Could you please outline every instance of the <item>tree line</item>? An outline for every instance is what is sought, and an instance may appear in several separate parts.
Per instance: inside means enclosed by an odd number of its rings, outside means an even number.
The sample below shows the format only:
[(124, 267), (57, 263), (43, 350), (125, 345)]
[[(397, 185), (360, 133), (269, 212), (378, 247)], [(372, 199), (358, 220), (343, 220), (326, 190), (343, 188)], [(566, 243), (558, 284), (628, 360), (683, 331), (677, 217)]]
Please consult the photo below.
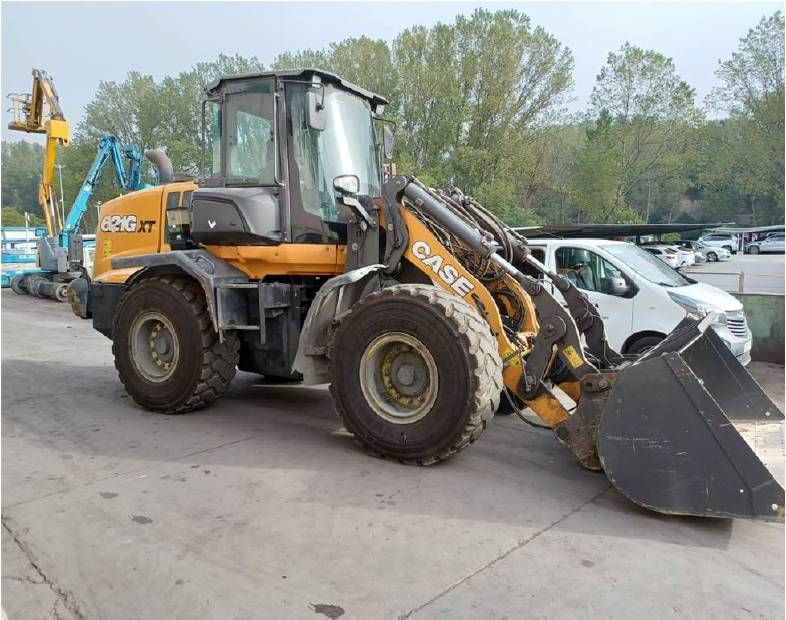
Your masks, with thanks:
[[(201, 103), (204, 86), (220, 75), (274, 69), (317, 67), (329, 70), (390, 99), (385, 115), (398, 123), (395, 162), (400, 173), (415, 174), (430, 185), (456, 185), (514, 225), (543, 223), (723, 221), (757, 225), (784, 223), (784, 17), (780, 11), (762, 18), (741, 40), (731, 58), (719, 59), (715, 74), (720, 84), (700, 103), (693, 88), (679, 76), (672, 59), (628, 43), (610, 54), (597, 75), (588, 108), (582, 114), (566, 112), (573, 84), (574, 59), (568, 48), (518, 10), (490, 11), (479, 9), (469, 16), (457, 16), (453, 23), (405, 29), (390, 43), (365, 37), (345, 39), (321, 49), (282, 53), (268, 68), (256, 58), (224, 55), (158, 81), (151, 76), (132, 71), (123, 82), (101, 82), (68, 148), (59, 153), (67, 206), (73, 199), (94, 156), (100, 137), (108, 132), (141, 149), (165, 148), (177, 171), (199, 175), (201, 156)], [(39, 214), (35, 187), (40, 166), (40, 146), (25, 143), (2, 144), (2, 206)], [(109, 174), (105, 174), (96, 196), (97, 202), (118, 195)], [(86, 219), (86, 226), (95, 227), (95, 213)]]

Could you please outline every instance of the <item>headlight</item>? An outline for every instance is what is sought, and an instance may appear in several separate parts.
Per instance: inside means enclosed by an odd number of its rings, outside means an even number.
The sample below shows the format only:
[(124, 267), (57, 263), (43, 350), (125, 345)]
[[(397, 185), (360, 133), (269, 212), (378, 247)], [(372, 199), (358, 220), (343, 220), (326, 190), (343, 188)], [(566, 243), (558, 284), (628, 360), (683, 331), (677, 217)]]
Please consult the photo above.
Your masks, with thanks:
[(698, 318), (702, 318), (711, 312), (717, 314), (717, 323), (726, 324), (726, 315), (724, 311), (714, 306), (699, 302), (696, 300), (674, 292), (668, 292), (669, 296), (678, 304), (686, 310), (688, 314)]

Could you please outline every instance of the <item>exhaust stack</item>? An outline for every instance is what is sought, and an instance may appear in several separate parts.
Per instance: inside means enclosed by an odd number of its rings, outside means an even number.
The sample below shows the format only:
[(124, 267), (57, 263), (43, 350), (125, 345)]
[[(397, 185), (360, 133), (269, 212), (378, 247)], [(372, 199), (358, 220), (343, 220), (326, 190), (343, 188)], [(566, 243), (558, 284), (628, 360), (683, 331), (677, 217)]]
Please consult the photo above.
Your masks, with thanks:
[(169, 157), (160, 149), (149, 149), (144, 152), (145, 157), (155, 166), (157, 171), (159, 184), (173, 183), (175, 177), (172, 163)]

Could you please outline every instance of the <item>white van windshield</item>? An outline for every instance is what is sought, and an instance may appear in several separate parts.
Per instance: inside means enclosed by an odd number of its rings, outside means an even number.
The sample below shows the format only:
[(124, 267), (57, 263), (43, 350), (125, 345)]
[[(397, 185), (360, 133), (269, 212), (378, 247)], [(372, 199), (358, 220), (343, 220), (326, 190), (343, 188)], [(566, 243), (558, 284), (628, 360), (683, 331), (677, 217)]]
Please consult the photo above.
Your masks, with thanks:
[(621, 261), (635, 272), (651, 282), (668, 287), (678, 287), (691, 284), (691, 282), (675, 270), (671, 268), (653, 255), (632, 244), (616, 244), (612, 245), (600, 246), (607, 252)]

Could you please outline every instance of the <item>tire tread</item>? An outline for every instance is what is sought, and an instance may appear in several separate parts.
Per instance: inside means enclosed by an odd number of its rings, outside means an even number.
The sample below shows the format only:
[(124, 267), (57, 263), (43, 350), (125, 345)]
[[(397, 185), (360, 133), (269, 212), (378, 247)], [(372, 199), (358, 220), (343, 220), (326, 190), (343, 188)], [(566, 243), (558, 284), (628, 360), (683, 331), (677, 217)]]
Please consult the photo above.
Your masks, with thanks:
[[(498, 346), (487, 322), (483, 320), (476, 310), (461, 298), (435, 286), (416, 284), (402, 284), (386, 288), (372, 294), (360, 301), (342, 318), (338, 329), (352, 324), (352, 315), (363, 306), (380, 297), (407, 296), (425, 301), (429, 304), (442, 310), (445, 318), (462, 337), (463, 348), (469, 358), (469, 366), (477, 379), (475, 392), (472, 397), (471, 413), (464, 428), (447, 448), (424, 459), (396, 459), (401, 463), (427, 466), (447, 459), (459, 452), (478, 439), (491, 421), (498, 406), (503, 385), (502, 374), (502, 362), (498, 352)], [(337, 397), (334, 384), (331, 379), (330, 391), (336, 406), (336, 413), (341, 418), (348, 430), (352, 431), (342, 408), (342, 401)], [(387, 458), (367, 443), (359, 433), (353, 433), (356, 443), (374, 457)]]
[[(179, 293), (190, 308), (195, 325), (198, 330), (202, 353), (200, 379), (190, 396), (182, 403), (177, 406), (155, 410), (164, 414), (182, 414), (206, 407), (223, 394), (228, 388), (235, 375), (239, 357), (239, 338), (232, 332), (226, 332), (222, 343), (209, 320), (204, 294), (198, 284), (190, 278), (176, 275), (155, 275), (140, 281), (125, 291), (118, 304), (115, 314), (115, 322), (123, 304), (139, 285), (152, 281), (159, 281)], [(116, 369), (127, 392), (137, 403), (141, 405), (124, 379), (117, 362), (118, 357), (117, 338), (113, 338), (112, 349)], [(113, 327), (113, 334), (117, 333), (116, 323)]]

